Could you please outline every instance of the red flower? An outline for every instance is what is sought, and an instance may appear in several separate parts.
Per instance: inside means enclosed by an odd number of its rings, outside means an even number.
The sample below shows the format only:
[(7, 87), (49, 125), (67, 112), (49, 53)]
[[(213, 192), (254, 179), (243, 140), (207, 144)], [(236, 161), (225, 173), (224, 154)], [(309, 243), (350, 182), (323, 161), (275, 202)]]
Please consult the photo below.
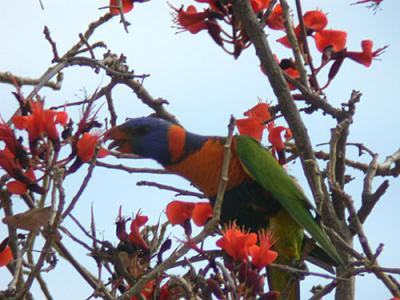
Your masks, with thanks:
[(272, 239), (272, 234), (269, 232), (259, 232), (259, 245), (254, 245), (249, 248), (249, 253), (252, 259), (251, 260), (252, 265), (260, 269), (261, 269), (273, 262), (277, 258), (278, 254), (276, 251), (270, 250), (273, 244)]
[(316, 31), (320, 31), (325, 28), (328, 23), (328, 19), (324, 13), (322, 11), (318, 10), (311, 10), (307, 12), (303, 15), (304, 24), (308, 30), (309, 29)]
[(194, 210), (195, 204), (190, 202), (185, 202), (176, 200), (169, 203), (166, 208), (166, 214), (169, 222), (173, 225), (179, 225), (184, 226), (185, 222), (186, 222), (191, 219), (193, 210)]
[(290, 129), (282, 126), (276, 126), (278, 127), (271, 128), (269, 131), (268, 139), (269, 141), (272, 145), (274, 149), (278, 152), (282, 151), (284, 148), (284, 143), (282, 139), (281, 132), (285, 130), (285, 136), (284, 136), (286, 140), (290, 139), (292, 137), (292, 133)]
[(130, 228), (131, 231), (128, 238), (135, 245), (144, 250), (148, 250), (148, 246), (146, 242), (143, 238), (140, 232), (140, 227), (144, 226), (147, 222), (149, 217), (141, 215), (139, 211), (133, 220), (132, 220)]
[(261, 11), (262, 10), (267, 9), (270, 3), (270, 0), (251, 0), (251, 4), (254, 12), (257, 13)]
[(236, 224), (232, 224), (226, 227), (223, 233), (223, 237), (219, 239), (216, 243), (217, 246), (221, 248), (230, 256), (235, 260), (240, 261), (248, 261), (248, 253), (249, 255), (248, 248), (256, 244), (257, 240), (257, 235), (254, 233), (244, 233), (238, 228)]
[(174, 8), (177, 13), (175, 18), (175, 22), (183, 29), (188, 31), (193, 34), (197, 33), (204, 29), (207, 29), (206, 20), (208, 17), (208, 11), (198, 12), (195, 6), (191, 5), (187, 7), (186, 12), (182, 7), (179, 9)]
[(209, 219), (213, 217), (213, 210), (210, 203), (208, 202), (198, 202), (200, 203), (196, 203), (192, 212), (192, 218), (194, 223), (198, 226), (204, 226)]
[(9, 263), (13, 260), (13, 255), (11, 249), (8, 245), (8, 238), (5, 238), (0, 244), (0, 267), (6, 266)]
[[(80, 160), (85, 163), (91, 161), (95, 154), (95, 153), (99, 138), (99, 134), (92, 134), (85, 132), (82, 137), (78, 140), (76, 144), (77, 150), (77, 154)], [(108, 150), (104, 149), (105, 148), (100, 148), (97, 154), (97, 158), (102, 158), (108, 155), (109, 154)]]
[(25, 178), (21, 181), (19, 180), (8, 182), (6, 186), (9, 192), (15, 194), (20, 195), (24, 194), (28, 191), (29, 187), (33, 188), (34, 185), (37, 186), (33, 183), (37, 180), (34, 174), (33, 169), (29, 169), (28, 171), (24, 173)]
[(254, 138), (260, 142), (261, 141), (264, 129), (266, 128), (265, 123), (269, 121), (271, 117), (269, 110), (269, 105), (266, 103), (259, 103), (243, 114), (249, 118), (240, 119), (236, 120), (236, 125), (241, 135), (247, 135)]
[[(280, 43), (284, 46), (288, 48), (291, 48), (291, 46), (288, 38), (286, 34), (285, 36), (282, 37), (276, 40)], [(300, 38), (301, 30), (300, 26), (296, 26), (298, 27), (294, 28), (294, 32), (297, 39), (299, 39)]]
[(15, 156), (13, 153), (6, 148), (7, 149), (1, 150), (0, 151), (0, 167), (6, 171), (10, 176), (14, 178), (19, 179), (21, 173), (23, 172), (21, 166), (14, 160)]
[(268, 104), (264, 102), (261, 102), (256, 105), (244, 113), (245, 116), (252, 118), (259, 118), (262, 122), (266, 122), (270, 120), (271, 119), (271, 115), (269, 111), (269, 106)]
[(172, 225), (180, 225), (184, 227), (191, 218), (197, 226), (204, 226), (208, 219), (212, 218), (213, 214), (213, 210), (209, 202), (200, 202), (196, 203), (190, 202), (186, 202), (175, 200), (168, 204), (166, 210), (166, 214), (169, 221)]
[(266, 21), (267, 26), (271, 29), (276, 30), (281, 30), (285, 28), (284, 24), (284, 20), (282, 6), (279, 4), (277, 4), (272, 11), (270, 15)]
[(255, 139), (260, 142), (262, 139), (264, 129), (266, 128), (263, 121), (258, 118), (252, 117), (248, 118), (238, 119), (236, 121), (236, 125), (239, 131), (239, 134), (249, 136)]
[[(294, 79), (298, 79), (300, 78), (300, 74), (298, 70), (296, 68), (290, 67), (285, 69), (284, 68), (284, 72), (288, 75)], [(290, 90), (295, 90), (296, 88), (295, 86), (288, 82), (288, 86)]]
[(26, 184), (25, 184), (20, 181), (11, 181), (6, 184), (7, 189), (10, 193), (18, 195), (22, 195), (26, 193), (28, 190)]
[(0, 141), (3, 141), (5, 144), (7, 149), (11, 151), (16, 157), (21, 151), (25, 152), (24, 151), (21, 145), (18, 141), (13, 131), (8, 125), (8, 124), (3, 121), (0, 121)]
[[(122, 9), (123, 13), (127, 13), (133, 9), (134, 5), (133, 0), (121, 0), (122, 5)], [(118, 0), (110, 0), (110, 5), (109, 3), (110, 9), (110, 13), (113, 15), (119, 15), (120, 13), (120, 11), (118, 7)]]
[[(203, 3), (208, 3), (210, 7), (213, 11), (220, 11), (220, 9), (218, 5), (217, 5), (215, 0), (195, 0), (196, 2)], [(220, 3), (219, 5), (221, 5)]]
[(16, 180), (7, 183), (7, 187), (10, 192), (16, 194), (24, 194), (29, 189), (38, 193), (44, 192), (45, 191), (35, 183), (36, 179), (32, 169), (27, 170), (29, 171), (24, 171), (19, 162), (15, 159), (15, 155), (10, 151), (6, 148), (5, 150), (0, 150), (0, 167)]
[(29, 140), (31, 144), (33, 143), (44, 134), (52, 141), (57, 150), (59, 146), (59, 137), (56, 125), (57, 124), (64, 126), (68, 120), (68, 115), (64, 112), (59, 112), (52, 110), (44, 110), (42, 102), (30, 102), (31, 114), (27, 116), (14, 116), (12, 120), (16, 128), (21, 130), (24, 129), (28, 131)]
[(383, 46), (385, 47), (380, 48), (373, 52), (372, 50), (373, 46), (373, 42), (370, 40), (364, 40), (361, 42), (362, 52), (360, 52), (346, 51), (345, 56), (367, 67), (371, 66), (372, 60), (373, 58), (378, 56), (381, 55), (388, 46)]
[[(307, 30), (306, 35), (311, 35), (313, 31), (320, 32), (318, 31), (324, 30), (322, 29), (326, 27), (328, 21), (326, 15), (322, 12), (318, 10), (313, 10), (315, 11), (309, 11), (305, 13), (303, 17), (304, 21), (304, 24)], [(291, 47), (288, 37), (286, 35), (276, 40), (283, 45), (288, 48), (292, 48)], [(300, 24), (293, 29), (297, 40), (299, 40), (301, 36), (301, 31)]]
[(317, 32), (316, 31), (315, 37), (316, 45), (317, 49), (321, 52), (324, 52), (328, 47), (332, 47), (332, 48), (334, 52), (338, 52), (344, 49), (346, 45), (347, 33), (343, 31), (333, 30), (322, 30)]
[[(143, 298), (147, 300), (153, 299), (153, 295), (155, 284), (156, 283), (155, 280), (151, 280), (147, 282), (143, 289), (140, 293), (142, 297), (140, 298)], [(137, 300), (138, 298), (134, 296), (130, 298), (132, 299), (130, 300)]]

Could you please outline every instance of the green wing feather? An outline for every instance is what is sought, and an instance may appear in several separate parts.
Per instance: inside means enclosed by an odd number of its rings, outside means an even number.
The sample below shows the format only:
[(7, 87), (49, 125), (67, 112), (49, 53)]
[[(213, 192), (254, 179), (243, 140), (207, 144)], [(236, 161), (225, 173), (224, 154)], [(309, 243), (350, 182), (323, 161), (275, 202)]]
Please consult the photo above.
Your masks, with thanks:
[(238, 156), (242, 164), (251, 177), (266, 190), (270, 192), (272, 195), (299, 225), (303, 227), (322, 248), (330, 256), (339, 264), (343, 266), (343, 262), (332, 243), (326, 234), (315, 220), (309, 210), (310, 203), (302, 191), (296, 185), (292, 179), (279, 164), (269, 151), (261, 146), (258, 142), (251, 138), (244, 136), (235, 136), (237, 142), (236, 149)]

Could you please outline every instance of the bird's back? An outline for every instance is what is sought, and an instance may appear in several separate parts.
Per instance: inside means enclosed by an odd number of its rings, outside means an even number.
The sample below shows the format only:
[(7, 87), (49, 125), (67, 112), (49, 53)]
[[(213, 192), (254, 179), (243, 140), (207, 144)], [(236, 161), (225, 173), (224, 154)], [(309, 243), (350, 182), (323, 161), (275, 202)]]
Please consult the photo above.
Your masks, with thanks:
[[(233, 139), (232, 152), (228, 176), (228, 183), (224, 198), (221, 216), (222, 221), (226, 222), (235, 220), (238, 225), (245, 225), (246, 228), (255, 231), (268, 226), (268, 219), (278, 211), (280, 207), (277, 201), (273, 200), (271, 195), (249, 177), (243, 168), (236, 153), (236, 143)], [(214, 137), (205, 141), (202, 146), (195, 151), (188, 154), (177, 163), (166, 165), (166, 169), (183, 177), (189, 180), (194, 186), (200, 190), (214, 203), (217, 193), (220, 180), (224, 155), (224, 144), (225, 140), (222, 138)]]

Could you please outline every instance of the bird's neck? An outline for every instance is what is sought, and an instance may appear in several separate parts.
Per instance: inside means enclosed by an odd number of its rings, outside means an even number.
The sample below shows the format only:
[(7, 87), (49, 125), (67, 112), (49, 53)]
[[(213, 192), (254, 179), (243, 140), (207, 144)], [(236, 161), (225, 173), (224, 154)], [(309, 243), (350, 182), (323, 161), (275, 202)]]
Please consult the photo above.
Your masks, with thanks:
[[(176, 163), (163, 166), (168, 170), (187, 179), (196, 187), (204, 193), (208, 197), (216, 196), (221, 175), (224, 153), (224, 139), (215, 137), (203, 137), (188, 133), (187, 138), (189, 152), (185, 157)], [(228, 188), (235, 186), (242, 182), (247, 176), (244, 172), (236, 155), (233, 155), (230, 164), (229, 174), (230, 178), (228, 185)]]

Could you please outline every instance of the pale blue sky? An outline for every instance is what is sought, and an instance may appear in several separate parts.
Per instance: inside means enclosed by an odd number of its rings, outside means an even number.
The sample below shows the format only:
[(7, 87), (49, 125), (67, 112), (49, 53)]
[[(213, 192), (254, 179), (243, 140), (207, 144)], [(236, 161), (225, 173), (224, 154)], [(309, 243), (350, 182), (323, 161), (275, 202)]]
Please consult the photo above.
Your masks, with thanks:
[[(91, 42), (103, 40), (113, 52), (125, 54), (128, 58), (128, 64), (138, 73), (152, 74), (145, 82), (145, 86), (153, 96), (167, 99), (170, 103), (168, 109), (177, 116), (183, 125), (193, 132), (214, 135), (225, 135), (227, 122), (231, 113), (238, 117), (257, 102), (258, 98), (276, 101), (265, 77), (261, 74), (253, 48), (249, 49), (236, 61), (216, 46), (205, 32), (195, 35), (188, 33), (175, 34), (168, 4), (162, 0), (153, 0), (144, 4), (136, 4), (135, 10), (126, 16), (131, 23), (129, 35), (125, 33), (117, 18), (105, 25), (92, 37)], [(399, 86), (400, 48), (397, 19), (400, 3), (396, 0), (385, 0), (382, 5), (383, 10), (374, 14), (363, 6), (348, 6), (352, 1), (343, 0), (331, 1), (304, 1), (304, 10), (319, 8), (328, 13), (329, 23), (328, 28), (348, 31), (348, 46), (350, 50), (359, 51), (361, 39), (372, 39), (377, 47), (391, 44), (381, 61), (374, 61), (370, 68), (346, 60), (337, 78), (326, 91), (330, 102), (336, 104), (346, 101), (354, 88), (364, 93), (351, 130), (350, 142), (362, 142), (381, 155), (381, 159), (395, 151), (399, 146), (397, 131), (400, 122), (397, 113), (399, 97), (395, 90)], [(52, 58), (50, 47), (42, 33), (44, 24), (48, 26), (61, 54), (78, 40), (78, 34), (86, 29), (88, 24), (104, 13), (97, 8), (107, 5), (109, 1), (51, 1), (43, 0), (45, 11), (41, 10), (38, 0), (24, 0), (17, 3), (3, 0), (0, 4), (0, 71), (11, 71), (17, 75), (40, 76), (48, 67)], [(136, 187), (135, 182), (139, 180), (153, 180), (186, 188), (190, 187), (184, 180), (171, 176), (133, 175), (98, 168), (90, 185), (75, 210), (75, 215), (79, 217), (83, 224), (88, 225), (90, 220), (90, 206), (93, 202), (97, 218), (97, 229), (109, 240), (116, 241), (114, 234), (114, 223), (119, 205), (123, 205), (124, 214), (135, 213), (139, 208), (155, 222), (168, 202), (175, 198), (172, 193), (144, 187)], [(383, 266), (400, 267), (397, 218), (399, 189), (398, 180), (391, 180), (391, 189), (378, 205), (374, 214), (368, 219), (365, 227), (373, 249), (382, 241), (386, 246), (380, 260)], [(43, 88), (41, 95), (46, 97), (47, 105), (76, 101), (109, 81), (103, 73), (96, 75), (90, 69), (75, 68), (66, 71), (63, 89), (60, 93)], [(51, 282), (50, 289), (57, 299), (85, 299), (92, 291), (67, 264), (60, 262), (59, 268), (44, 276)], [(113, 93), (120, 123), (127, 117), (143, 116), (152, 111), (142, 105), (128, 89), (120, 88)], [(387, 299), (391, 296), (373, 276), (366, 276), (358, 281), (357, 299)], [(329, 128), (335, 124), (318, 114), (305, 117), (313, 144), (329, 141)], [(0, 84), (1, 116), (7, 120), (16, 108), (16, 102), (11, 94), (11, 86)], [(84, 173), (79, 171), (67, 183), (67, 196), (73, 196)], [(354, 195), (354, 201), (359, 204), (361, 179), (348, 186), (348, 191)], [(305, 186), (304, 179), (297, 163), (288, 167)], [(9, 274), (2, 269), (0, 273), (0, 289), (4, 289), (9, 279)], [(289, 51), (272, 42), (274, 49), (280, 57), (289, 56)], [(127, 161), (130, 166), (146, 165), (157, 166), (151, 162)], [(84, 252), (76, 246), (75, 253), (82, 261), (88, 260)], [(171, 0), (171, 4), (179, 7), (181, 3), (190, 4), (195, 1)], [(308, 280), (302, 289), (305, 298), (312, 283)], [(0, 227), (0, 240), (6, 236), (5, 227)], [(70, 109), (76, 120), (80, 112), (76, 109)], [(274, 33), (270, 37), (271, 42), (282, 35)], [(356, 158), (357, 150), (350, 148), (349, 152)], [(89, 259), (89, 267), (95, 271), (95, 264)], [(28, 87), (23, 89), (28, 92), (32, 89)], [(70, 226), (80, 235), (76, 227)]]

